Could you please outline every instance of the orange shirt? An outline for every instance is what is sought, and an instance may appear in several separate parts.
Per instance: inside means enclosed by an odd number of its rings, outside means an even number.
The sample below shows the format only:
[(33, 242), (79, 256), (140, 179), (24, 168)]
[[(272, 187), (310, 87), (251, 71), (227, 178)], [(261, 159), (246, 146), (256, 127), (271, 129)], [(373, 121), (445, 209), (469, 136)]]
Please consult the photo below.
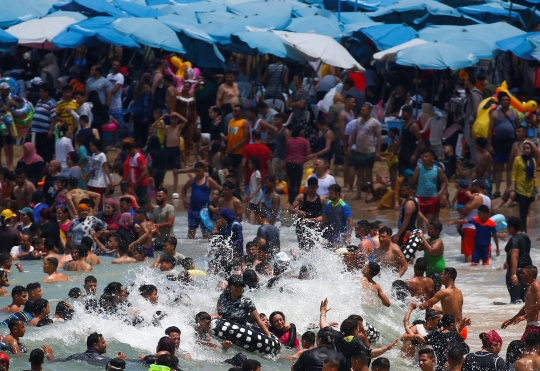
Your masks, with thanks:
[[(245, 120), (243, 119), (236, 120), (235, 118), (232, 118), (229, 124), (228, 130), (227, 141), (227, 145), (226, 154), (237, 154), (241, 155), (244, 151), (245, 145), (238, 147), (232, 152), (229, 149), (239, 143), (244, 137), (245, 133), (244, 132), (244, 126)], [(248, 142), (245, 143), (248, 144)]]

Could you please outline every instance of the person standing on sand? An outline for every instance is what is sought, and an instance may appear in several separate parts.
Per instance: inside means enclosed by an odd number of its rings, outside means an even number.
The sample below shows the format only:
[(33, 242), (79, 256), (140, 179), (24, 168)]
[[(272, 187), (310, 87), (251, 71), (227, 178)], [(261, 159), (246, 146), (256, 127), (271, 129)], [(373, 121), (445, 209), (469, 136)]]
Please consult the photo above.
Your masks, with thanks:
[(510, 325), (514, 325), (524, 320), (528, 321), (521, 340), (524, 341), (529, 333), (540, 333), (540, 283), (536, 280), (538, 272), (537, 268), (532, 265), (528, 265), (523, 270), (521, 274), (521, 281), (528, 286), (525, 298), (525, 304), (516, 315), (502, 324), (501, 328), (504, 329)]

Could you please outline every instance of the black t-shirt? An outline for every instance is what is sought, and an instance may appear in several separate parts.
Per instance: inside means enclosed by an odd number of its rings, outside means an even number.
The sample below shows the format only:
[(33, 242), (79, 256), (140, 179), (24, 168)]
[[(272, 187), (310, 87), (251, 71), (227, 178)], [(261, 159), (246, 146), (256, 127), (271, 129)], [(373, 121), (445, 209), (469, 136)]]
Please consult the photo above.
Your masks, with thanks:
[(264, 224), (259, 227), (257, 232), (257, 236), (266, 239), (267, 243), (271, 250), (271, 255), (277, 254), (280, 250), (280, 233), (278, 228), (273, 225), (268, 224)]
[(441, 370), (447, 360), (447, 351), (457, 343), (462, 343), (468, 354), (470, 348), (464, 342), (462, 337), (456, 332), (450, 332), (444, 333), (439, 330), (436, 330), (424, 337), (426, 344), (431, 346), (436, 354), (437, 362), (437, 369)]
[(443, 163), (444, 165), (444, 171), (447, 178), (449, 179), (455, 174), (458, 160), (457, 156), (455, 154), (451, 155), (445, 155)]
[(334, 358), (338, 360), (340, 365), (339, 371), (350, 371), (350, 367), (344, 356), (338, 352), (328, 347), (324, 346), (320, 346), (313, 349), (305, 351), (299, 358), (293, 367), (294, 371), (322, 371), (324, 361), (328, 358)]
[(327, 326), (325, 329), (327, 330), (331, 330), (334, 336), (334, 346), (337, 351), (345, 357), (347, 364), (348, 368), (351, 368), (350, 359), (352, 354), (356, 353), (356, 349), (362, 349), (366, 350), (369, 355), (371, 353), (371, 349), (360, 339), (356, 337), (350, 336), (343, 337), (341, 333)]
[(509, 269), (510, 269), (511, 258), (510, 257), (510, 249), (519, 249), (518, 262), (518, 268), (523, 268), (528, 265), (532, 265), (532, 260), (530, 256), (531, 241), (529, 237), (523, 233), (513, 235), (505, 246), (505, 251), (507, 255), (506, 261)]
[(500, 357), (492, 353), (480, 351), (468, 354), (465, 358), (465, 360), (462, 366), (462, 371), (507, 371), (507, 366), (504, 360)]

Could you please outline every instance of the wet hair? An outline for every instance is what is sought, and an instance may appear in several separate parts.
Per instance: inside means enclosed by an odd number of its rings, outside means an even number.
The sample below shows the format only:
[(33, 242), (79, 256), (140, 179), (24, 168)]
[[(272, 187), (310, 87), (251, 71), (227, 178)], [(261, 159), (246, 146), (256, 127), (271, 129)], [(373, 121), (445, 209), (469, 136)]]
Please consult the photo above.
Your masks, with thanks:
[(200, 322), (204, 320), (211, 320), (211, 315), (206, 312), (200, 312), (196, 314), (195, 318), (195, 322)]
[(417, 259), (414, 265), (414, 269), (415, 271), (424, 272), (427, 270), (428, 264), (427, 260), (423, 257), (421, 257)]
[[(124, 359), (118, 358), (114, 358), (109, 361), (105, 367), (107, 371), (124, 370), (126, 366), (126, 363)], [(171, 75), (165, 75), (165, 77), (169, 76)]]
[(168, 236), (163, 239), (164, 244), (166, 242), (170, 243), (173, 247), (175, 250), (177, 246), (177, 241), (176, 237), (172, 236)]
[(536, 279), (538, 272), (536, 266), (532, 265), (528, 265), (522, 269), (526, 270), (532, 274), (535, 279)]
[(435, 354), (433, 349), (431, 348), (425, 347), (427, 348), (423, 348), (418, 351), (418, 356), (425, 354), (429, 357), (427, 358), (433, 359), (431, 360), (435, 359)]
[(82, 291), (80, 288), (76, 287), (75, 287), (71, 289), (70, 290), (68, 293), (68, 297), (74, 298), (77, 299), (81, 297), (82, 297)]
[(176, 353), (175, 352), (175, 345), (174, 340), (173, 340), (168, 336), (162, 336), (158, 342), (156, 349), (156, 353), (162, 351), (167, 351), (172, 354)]
[(139, 292), (141, 295), (142, 296), (146, 298), (154, 293), (154, 291), (157, 292), (157, 288), (155, 285), (149, 284), (144, 284), (139, 287)]
[(99, 342), (99, 339), (103, 337), (103, 335), (96, 332), (92, 332), (87, 338), (86, 345), (87, 343), (87, 349), (90, 349)]
[(95, 276), (91, 275), (90, 275), (86, 277), (84, 281), (85, 284), (92, 283), (97, 283), (97, 280)]
[(443, 230), (443, 226), (441, 222), (437, 221), (433, 221), (429, 223), (434, 227), (434, 228), (440, 232)]
[(178, 363), (179, 361), (177, 357), (172, 354), (162, 354), (156, 358), (156, 365), (160, 365), (163, 366), (168, 367), (172, 370), (178, 370)]
[(165, 334), (168, 336), (170, 336), (171, 333), (177, 333), (181, 334), (181, 330), (177, 327), (175, 326), (170, 326), (165, 330)]
[(391, 365), (390, 366), (390, 362), (387, 358), (383, 357), (379, 357), (374, 360), (371, 367), (373, 368), (377, 367), (381, 369), (389, 370)]
[(455, 324), (455, 316), (450, 314), (444, 314), (441, 319), (440, 322), (440, 327), (446, 328), (447, 327), (453, 324)]
[(77, 249), (79, 257), (79, 258), (83, 258), (88, 256), (89, 252), (89, 250), (85, 245), (84, 247), (81, 240), (81, 244)]
[(58, 301), (55, 311), (55, 315), (59, 316), (65, 320), (71, 320), (75, 311), (72, 308), (68, 307), (68, 303), (64, 301), (60, 301), (59, 303)]
[(270, 324), (273, 326), (273, 318), (278, 315), (280, 315), (283, 319), (285, 322), (286, 320), (284, 313), (280, 311), (275, 311), (270, 314), (269, 319)]
[(0, 265), (3, 265), (7, 263), (12, 257), (7, 253), (0, 253)]
[(36, 289), (41, 288), (41, 286), (39, 282), (35, 282), (27, 284), (26, 289), (28, 293)]
[(328, 366), (329, 368), (336, 369), (336, 370), (340, 368), (340, 364), (337, 358), (329, 357), (323, 361), (323, 364)]
[(42, 311), (46, 308), (49, 303), (48, 300), (42, 298), (40, 299), (35, 300), (34, 306), (34, 310), (36, 314), (37, 315), (41, 314)]
[(359, 347), (355, 349), (351, 355), (351, 360), (354, 359), (358, 361), (362, 364), (369, 366), (371, 362), (370, 354), (368, 348), (366, 347)]
[(357, 329), (358, 331), (358, 322), (356, 319), (352, 318), (349, 317), (342, 322), (340, 326), (340, 331), (343, 336), (348, 336), (353, 335), (353, 334)]
[(306, 342), (307, 344), (311, 346), (315, 345), (316, 338), (316, 334), (314, 332), (310, 331), (307, 331), (303, 333), (301, 337), (301, 340)]
[(137, 253), (144, 255), (142, 256), (146, 257), (146, 251), (144, 247), (140, 245), (137, 246), (133, 248), (133, 252), (139, 252)]
[(373, 278), (379, 274), (380, 270), (380, 265), (376, 262), (369, 262), (368, 265), (370, 272)]
[(255, 371), (260, 368), (261, 368), (261, 365), (259, 361), (252, 359), (247, 359), (242, 365), (242, 371)]
[(457, 277), (457, 270), (455, 268), (451, 267), (447, 267), (442, 271), (445, 273), (451, 278), (455, 281)]
[(24, 286), (18, 285), (12, 289), (11, 294), (12, 298), (14, 298), (16, 296), (21, 295), (25, 292), (27, 292), (27, 290)]
[(27, 300), (23, 309), (25, 311), (33, 315), (34, 316), (40, 313), (35, 313), (35, 301), (31, 300)]
[(487, 213), (491, 212), (490, 211), (489, 207), (486, 205), (480, 205), (478, 208), (478, 212)]
[(334, 338), (333, 330), (332, 330), (328, 328), (322, 328), (317, 334), (317, 338), (321, 340), (321, 344), (330, 345), (332, 345)]
[(312, 265), (308, 264), (304, 265), (302, 265), (300, 269), (298, 278), (302, 280), (307, 279), (312, 279), (314, 275), (314, 268)]
[(511, 227), (515, 229), (517, 231), (521, 231), (521, 219), (515, 216), (512, 216), (507, 219), (507, 228)]
[(246, 269), (243, 274), (242, 277), (243, 280), (249, 288), (256, 288), (259, 281), (259, 279), (257, 273), (252, 269)]
[(337, 184), (332, 184), (329, 188), (328, 186), (328, 191), (331, 191), (337, 193), (341, 193), (341, 187)]
[(464, 356), (468, 353), (467, 347), (465, 344), (458, 342), (459, 343), (454, 343), (454, 345), (448, 350), (448, 354), (447, 356), (448, 360), (461, 361), (462, 361)]
[(307, 184), (309, 186), (318, 186), (318, 179), (315, 177), (310, 177), (309, 179), (308, 177)]
[(525, 344), (523, 341), (519, 340), (514, 340), (509, 343), (509, 344), (507, 348), (506, 355), (506, 362), (507, 366), (513, 365), (515, 361), (516, 361), (521, 358), (524, 352), (525, 348)]
[(58, 268), (58, 259), (53, 257), (49, 257), (45, 259), (53, 266), (55, 270)]
[(29, 360), (32, 366), (39, 366), (43, 364), (45, 355), (43, 350), (39, 348), (36, 348), (31, 351), (29, 356)]
[(19, 324), (23, 323), (20, 319), (12, 318), (8, 320), (7, 325), (10, 331), (11, 331)]
[(166, 256), (161, 259), (160, 263), (169, 263), (174, 268), (176, 265), (176, 259), (174, 257), (168, 256)]
[(194, 266), (194, 259), (190, 257), (187, 257), (183, 259), (181, 263), (183, 268), (187, 270), (191, 269), (192, 266)]
[(271, 267), (269, 263), (265, 261), (261, 262), (255, 266), (255, 271), (260, 274), (266, 274), (266, 270), (270, 268), (271, 270)]
[(388, 235), (388, 236), (392, 236), (392, 230), (391, 228), (387, 226), (382, 226), (384, 227), (380, 228), (378, 232), (379, 234), (380, 235), (384, 233)]

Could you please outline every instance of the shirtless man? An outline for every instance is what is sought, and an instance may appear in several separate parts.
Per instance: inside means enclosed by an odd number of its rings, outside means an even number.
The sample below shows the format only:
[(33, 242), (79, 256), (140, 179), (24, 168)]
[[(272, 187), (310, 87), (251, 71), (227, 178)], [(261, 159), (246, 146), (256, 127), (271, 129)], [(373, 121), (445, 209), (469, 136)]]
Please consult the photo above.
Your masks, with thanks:
[(385, 226), (379, 229), (379, 237), (380, 247), (375, 252), (375, 260), (383, 266), (387, 266), (397, 271), (401, 277), (407, 272), (408, 264), (404, 255), (399, 246), (392, 242), (392, 229)]
[(515, 371), (540, 371), (540, 334), (534, 333), (529, 333), (525, 338), (525, 352), (523, 357), (519, 359), (514, 363), (514, 367)]
[(481, 179), (485, 181), (488, 186), (488, 190), (487, 195), (491, 197), (491, 187), (489, 186), (491, 182), (491, 171), (493, 163), (493, 159), (491, 153), (486, 149), (487, 145), (487, 140), (484, 138), (477, 138), (476, 142), (477, 162), (475, 166), (472, 170), (471, 175), (472, 179)]
[[(455, 285), (455, 280), (457, 277), (457, 272), (455, 268), (448, 267), (443, 270), (441, 277), (442, 284), (446, 287), (440, 290), (431, 298), (417, 307), (421, 310), (433, 307), (436, 303), (441, 302), (442, 312), (444, 314), (449, 314), (454, 316), (456, 320), (456, 325), (460, 324), (463, 319), (462, 313), (463, 301), (463, 293)], [(467, 319), (467, 324), (471, 321)]]
[(359, 246), (358, 244), (358, 249), (365, 257), (365, 259), (370, 261), (374, 259), (377, 247), (374, 240), (370, 235), (371, 230), (370, 229), (370, 223), (366, 220), (360, 220), (357, 224), (355, 230), (355, 236), (361, 239)]
[(233, 107), (239, 103), (240, 92), (238, 85), (234, 82), (235, 76), (233, 71), (227, 71), (225, 75), (225, 83), (221, 84), (219, 87), (216, 99), (216, 106), (219, 107), (226, 103), (230, 103)]
[(42, 282), (48, 283), (52, 283), (59, 282), (67, 281), (71, 280), (65, 275), (57, 272), (58, 263), (58, 259), (54, 257), (45, 257), (43, 260), (43, 272), (49, 275)]
[(407, 288), (411, 295), (421, 301), (429, 300), (434, 294), (434, 281), (430, 278), (424, 276), (427, 269), (428, 264), (426, 258), (421, 257), (416, 260), (414, 267), (414, 276), (406, 281)]
[(127, 243), (125, 242), (121, 242), (118, 247), (118, 258), (114, 259), (111, 263), (114, 264), (128, 264), (135, 263), (138, 261), (134, 258), (128, 256), (129, 247)]
[(223, 197), (220, 198), (217, 204), (219, 211), (223, 209), (227, 208), (234, 211), (236, 215), (239, 222), (242, 222), (243, 217), (242, 206), (242, 201), (232, 195), (235, 189), (235, 184), (229, 181), (224, 182), (222, 187)]
[(378, 263), (374, 262), (368, 262), (364, 267), (362, 271), (364, 277), (359, 277), (362, 281), (362, 286), (364, 290), (368, 290), (372, 292), (377, 294), (383, 305), (390, 308), (390, 302), (388, 298), (384, 293), (380, 285), (373, 280), (374, 277), (378, 275), (380, 271), (380, 267)]
[(1, 311), (9, 313), (15, 313), (22, 310), (28, 299), (27, 295), (27, 291), (25, 287), (20, 285), (14, 287), (11, 292), (12, 299), (12, 303), (7, 306), (0, 309)]
[(129, 250), (130, 250), (137, 245), (142, 245), (146, 249), (150, 249), (152, 245), (152, 237), (157, 237), (162, 234), (155, 228), (155, 224), (151, 221), (146, 221), (146, 213), (144, 209), (138, 209), (135, 213), (135, 220), (139, 225), (134, 227), (138, 231), (139, 239), (133, 243), (129, 245)]
[[(71, 218), (77, 218), (78, 214), (77, 207), (82, 199), (87, 198), (93, 200), (96, 207), (100, 204), (101, 199), (101, 195), (97, 193), (85, 190), (79, 189), (79, 179), (72, 177), (68, 181), (68, 191), (65, 195), (66, 202), (70, 212)], [(97, 209), (93, 211), (97, 214)]]
[(69, 262), (65, 270), (68, 271), (92, 271), (92, 266), (85, 261), (88, 255), (88, 249), (84, 246), (79, 246), (76, 251), (71, 252), (74, 260)]
[(504, 329), (510, 325), (514, 325), (524, 320), (528, 322), (521, 340), (523, 341), (529, 333), (540, 333), (540, 283), (536, 280), (538, 272), (537, 268), (531, 264), (522, 269), (521, 277), (521, 281), (528, 286), (525, 297), (525, 304), (516, 315), (502, 324), (501, 328)]
[(430, 332), (437, 330), (442, 314), (436, 310), (432, 309), (425, 310), (425, 324), (410, 325), (409, 320), (413, 310), (416, 308), (416, 303), (411, 303), (403, 321), (406, 333), (402, 337), (401, 339), (404, 343), (401, 349), (402, 352), (412, 357), (414, 356), (416, 348), (411, 342), (411, 340), (418, 340), (423, 341), (423, 337), (427, 336)]

